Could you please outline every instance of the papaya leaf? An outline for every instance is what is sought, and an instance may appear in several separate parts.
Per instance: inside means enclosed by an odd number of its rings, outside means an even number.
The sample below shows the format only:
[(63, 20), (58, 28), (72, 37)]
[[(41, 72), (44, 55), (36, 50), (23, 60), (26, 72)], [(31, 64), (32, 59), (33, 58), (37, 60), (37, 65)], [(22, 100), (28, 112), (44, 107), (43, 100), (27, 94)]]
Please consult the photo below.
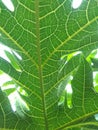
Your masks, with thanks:
[[(93, 78), (92, 74), (93, 72), (92, 65), (87, 61), (87, 57), (91, 54), (92, 51), (98, 48), (98, 4), (97, 0), (84, 0), (76, 5), (75, 0), (13, 0), (6, 1), (2, 0), (0, 3), (0, 44), (9, 47), (13, 53), (12, 54), (6, 51), (6, 54), (11, 62), (9, 62), (1, 56), (0, 59), (0, 70), (10, 76), (17, 86), (20, 86), (21, 89), (19, 90), (18, 97), (16, 96), (18, 100), (12, 97), (13, 104), (8, 100), (8, 96), (4, 95), (4, 91), (0, 91), (0, 129), (35, 130), (66, 130), (86, 128), (94, 128), (98, 127), (98, 122), (94, 120), (85, 121), (89, 118), (93, 116), (98, 113), (98, 94), (94, 91), (93, 82)], [(72, 106), (70, 109), (64, 100), (62, 107), (58, 105), (60, 98), (65, 90), (65, 86), (67, 86), (69, 82), (72, 88), (71, 102)], [(93, 59), (94, 67), (97, 67), (97, 60)], [(15, 111), (11, 110), (13, 105), (15, 105), (16, 109)], [(71, 76), (74, 78), (69, 81), (66, 79)], [(17, 53), (21, 60), (14, 54)], [(13, 92), (8, 95), (11, 96)], [(65, 98), (66, 100), (66, 92), (65, 94)], [(26, 94), (23, 95), (24, 91)]]

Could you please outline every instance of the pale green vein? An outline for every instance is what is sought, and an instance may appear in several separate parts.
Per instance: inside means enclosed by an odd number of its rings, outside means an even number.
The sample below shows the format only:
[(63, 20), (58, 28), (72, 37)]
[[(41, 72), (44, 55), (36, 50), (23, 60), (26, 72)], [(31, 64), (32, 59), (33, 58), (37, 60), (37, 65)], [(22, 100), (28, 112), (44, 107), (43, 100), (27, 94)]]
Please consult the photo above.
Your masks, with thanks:
[(54, 84), (45, 94), (46, 95), (50, 93), (56, 86), (57, 88), (57, 85), (65, 79), (66, 79), (66, 77), (70, 75), (72, 73), (77, 69), (77, 67), (75, 68), (70, 72), (66, 75), (65, 75)]
[(1, 30), (13, 43), (14, 44), (18, 47), (19, 47), (19, 48), (31, 61), (38, 69), (38, 66), (31, 56), (29, 55), (27, 51), (14, 40), (1, 26), (0, 29)]
[(4, 119), (3, 123), (4, 121), (4, 126), (3, 126), (5, 129), (5, 122), (6, 120), (5, 113), (1, 104), (0, 102), (0, 106), (3, 114)]
[(19, 120), (18, 120), (15, 125), (14, 130), (16, 130)]
[(26, 6), (18, 0), (18, 4), (22, 6), (27, 10), (32, 13), (35, 14), (35, 11), (32, 10)]
[(84, 75), (83, 79), (84, 77), (83, 81), (84, 79), (83, 86), (83, 95), (82, 104), (83, 112), (86, 113), (85, 110), (84, 106), (86, 105), (84, 105), (85, 99), (85, 89), (86, 85), (85, 87), (85, 79), (86, 81), (85, 77), (85, 73), (86, 75), (85, 70), (86, 72), (85, 67), (85, 62), (84, 64)]
[(90, 2), (90, 0), (88, 0), (88, 2), (86, 12), (86, 17), (88, 22), (89, 22), (88, 11), (89, 6)]
[[(64, 128), (64, 130), (68, 128), (73, 128), (73, 126), (79, 125), (79, 127), (81, 123), (77, 124), (74, 124), (78, 121), (82, 121), (80, 120), (85, 119), (88, 117), (92, 116), (97, 113), (98, 113), (98, 110), (96, 110), (96, 111), (88, 113), (84, 115), (79, 117), (80, 118), (72, 119), (73, 120), (65, 124), (60, 126), (61, 127), (54, 129), (57, 130), (63, 130)], [(85, 123), (86, 125), (89, 124), (90, 125), (89, 121), (87, 124), (87, 122)], [(98, 125), (98, 122), (96, 122), (96, 125)], [(83, 122), (83, 124), (84, 124), (84, 123)], [(95, 124), (95, 123), (94, 122), (94, 124)], [(92, 125), (92, 124), (91, 123), (91, 125)]]
[(94, 45), (95, 47), (94, 46), (95, 50), (97, 46), (96, 47), (96, 43), (98, 43), (98, 41), (93, 42), (88, 44), (86, 44), (78, 48), (69, 50), (57, 50), (57, 52), (64, 52), (71, 53), (77, 51), (78, 51), (89, 46), (90, 45)]
[(41, 109), (37, 107), (32, 106), (34, 105), (28, 104), (31, 108), (36, 109), (38, 111), (43, 112), (42, 109)]
[[(97, 126), (98, 128), (98, 122), (89, 122), (85, 123), (81, 123), (69, 126), (68, 127), (63, 130), (66, 130), (72, 128), (78, 128), (86, 126)], [(96, 130), (92, 128), (93, 129), (90, 128), (90, 130)]]
[(54, 53), (58, 51), (57, 50), (69, 41), (78, 34), (82, 31), (88, 26), (92, 23), (96, 21), (98, 18), (98, 16), (96, 17), (90, 21), (78, 30), (69, 37), (56, 48), (54, 50), (48, 57), (43, 64), (43, 68), (44, 66), (47, 62), (52, 56), (54, 54), (56, 54)]
[(58, 70), (54, 71), (48, 74), (43, 76), (43, 78), (47, 78), (52, 76), (56, 73), (58, 73)]
[[(40, 115), (36, 116), (35, 115), (30, 113), (29, 115), (28, 113), (24, 111), (24, 108), (20, 102), (19, 104), (22, 112), (29, 117), (33, 117), (39, 119), (43, 119), (45, 118), (38, 116)], [(38, 110), (42, 112), (41, 110), (37, 108), (32, 106), (34, 110), (35, 109)]]
[[(36, 93), (29, 88), (29, 85), (28, 87), (24, 85), (24, 84), (17, 80), (12, 77), (15, 81), (15, 82), (24, 88), (30, 91), (32, 96), (32, 94), (35, 95), (40, 101), (41, 99), (41, 97)], [(30, 96), (30, 95), (29, 94), (29, 96)]]
[(24, 72), (28, 75), (32, 76), (32, 78), (40, 79), (38, 78), (40, 77), (38, 77), (32, 73), (29, 72), (23, 69)]
[[(50, 105), (46, 108), (48, 112), (48, 109), (52, 108), (52, 105), (53, 107), (56, 103), (56, 106), (58, 102), (58, 98), (56, 98), (55, 102), (51, 103), (51, 105)], [(51, 113), (51, 112), (50, 111), (50, 113)], [(49, 113), (48, 114), (49, 116)], [(49, 120), (49, 119), (48, 118), (48, 120)]]
[(61, 4), (54, 10), (41, 17), (39, 19), (41, 20), (50, 15), (53, 13), (55, 13), (59, 8), (63, 6), (66, 1), (67, 0), (63, 0), (65, 1)]
[[(15, 17), (13, 17), (15, 20), (17, 24), (18, 25), (25, 31), (32, 35), (35, 39), (36, 37), (36, 35), (27, 29), (22, 26)], [(10, 31), (10, 33), (11, 33), (11, 32)]]

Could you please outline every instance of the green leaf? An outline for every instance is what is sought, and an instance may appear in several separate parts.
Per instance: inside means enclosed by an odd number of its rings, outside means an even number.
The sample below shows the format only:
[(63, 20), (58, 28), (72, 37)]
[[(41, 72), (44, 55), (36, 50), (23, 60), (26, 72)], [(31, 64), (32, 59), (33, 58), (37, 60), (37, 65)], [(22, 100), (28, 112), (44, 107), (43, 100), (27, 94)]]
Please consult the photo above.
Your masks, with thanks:
[[(16, 113), (12, 111), (11, 106), (7, 97), (6, 94), (1, 91), (1, 88), (0, 90), (0, 129), (6, 129), (4, 130), (9, 129), (18, 129), (16, 128), (21, 129), (25, 129), (28, 125), (30, 123), (26, 122), (26, 116), (25, 119), (21, 119)], [(24, 125), (21, 125), (21, 121), (23, 121)], [(30, 121), (29, 117), (28, 120), (29, 121)]]
[(5, 82), (4, 83), (2, 86), (7, 87), (5, 86), (13, 85), (16, 83), (12, 80)]
[[(11, 8), (3, 2), (5, 1), (0, 1), (0, 43), (10, 48), (12, 52), (16, 52), (21, 58), (20, 60), (13, 54), (13, 55), (9, 52), (6, 51), (6, 56), (10, 59), (10, 63), (3, 58), (0, 57), (0, 70), (6, 73), (14, 80), (15, 84), (21, 88), (19, 92), (22, 99), (30, 110), (26, 110), (24, 106), (20, 104), (20, 105), (14, 101), (15, 106), (17, 106), (14, 113), (11, 108), (10, 103), (7, 97), (3, 96), (3, 92), (0, 92), (0, 113), (0, 129), (15, 129), (20, 130), (24, 129), (31, 130), (60, 130), (75, 129), (82, 128), (88, 126), (94, 126), (98, 127), (98, 123), (94, 121), (82, 122), (87, 119), (97, 113), (98, 113), (98, 95), (93, 89), (92, 66), (87, 62), (86, 58), (90, 55), (92, 51), (98, 48), (98, 3), (96, 0), (92, 1), (83, 0), (80, 6), (75, 9), (72, 5), (73, 0), (19, 0), (13, 0), (11, 6), (13, 7)], [(66, 79), (71, 76), (73, 76), (73, 79), (71, 83), (73, 92), (72, 95), (72, 108), (69, 108), (65, 103), (61, 108), (58, 104), (60, 100), (60, 96), (64, 93), (65, 87), (70, 82)], [(26, 94), (22, 95), (22, 92), (26, 92)], [(10, 108), (8, 113), (6, 108)], [(58, 91), (59, 85), (61, 85), (60, 89)], [(95, 64), (95, 60), (91, 61)]]
[(3, 90), (5, 93), (6, 91), (6, 93), (8, 96), (16, 90), (15, 88), (12, 88)]
[(11, 63), (11, 64), (15, 69), (19, 71), (20, 70), (21, 70), (18, 64), (18, 62), (16, 58), (15, 59), (15, 55), (10, 53), (11, 52), (5, 51), (5, 53), (9, 59)]
[(0, 69), (0, 75), (4, 74), (3, 73)]
[(96, 58), (97, 59), (93, 58), (91, 60), (93, 64), (92, 67), (98, 71), (98, 59)]

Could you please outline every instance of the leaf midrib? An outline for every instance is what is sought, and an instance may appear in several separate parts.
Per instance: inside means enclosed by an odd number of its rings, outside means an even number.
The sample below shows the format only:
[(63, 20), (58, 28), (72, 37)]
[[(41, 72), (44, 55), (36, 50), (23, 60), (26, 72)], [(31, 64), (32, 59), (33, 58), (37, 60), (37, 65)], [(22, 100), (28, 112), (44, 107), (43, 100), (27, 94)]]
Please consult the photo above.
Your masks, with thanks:
[(39, 13), (39, 0), (36, 0), (35, 3), (35, 10), (36, 14), (35, 12), (36, 24), (36, 34), (37, 40), (36, 41), (37, 49), (38, 63), (39, 78), (41, 93), (42, 101), (43, 113), (45, 126), (45, 130), (48, 130), (48, 126), (47, 115), (46, 109), (45, 98), (44, 91), (43, 80), (42, 63), (41, 62), (42, 58), (41, 60), (41, 55), (40, 40), (40, 28)]

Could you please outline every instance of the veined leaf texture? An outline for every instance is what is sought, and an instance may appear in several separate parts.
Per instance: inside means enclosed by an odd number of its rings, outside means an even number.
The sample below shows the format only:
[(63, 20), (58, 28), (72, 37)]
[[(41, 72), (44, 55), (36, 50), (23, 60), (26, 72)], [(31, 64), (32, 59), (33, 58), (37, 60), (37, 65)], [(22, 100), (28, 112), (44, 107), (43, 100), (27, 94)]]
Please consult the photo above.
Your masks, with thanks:
[[(94, 68), (92, 65), (93, 60), (91, 60), (97, 52), (93, 53), (94, 50), (97, 51), (98, 45), (98, 0), (88, 0), (76, 1), (76, 7), (75, 4), (75, 0), (8, 0), (0, 0), (0, 44), (7, 47), (11, 50), (9, 51), (5, 49), (4, 52), (9, 60), (7, 60), (2, 56), (0, 56), (0, 70), (4, 73), (8, 74), (12, 79), (1, 86), (0, 95), (0, 129), (5, 130), (9, 129), (14, 130), (72, 130), (76, 129), (81, 130), (91, 129), (98, 130), (98, 123), (94, 115), (98, 113), (98, 93), (94, 90), (93, 77)], [(12, 98), (14, 101), (15, 110), (14, 110), (8, 97), (12, 94), (14, 93)], [(72, 91), (71, 93), (66, 90), (67, 85), (70, 84)], [(8, 88), (9, 84), (15, 88)], [(4, 91), (3, 88), (4, 86), (8, 89)], [(97, 65), (96, 68), (98, 70)]]

